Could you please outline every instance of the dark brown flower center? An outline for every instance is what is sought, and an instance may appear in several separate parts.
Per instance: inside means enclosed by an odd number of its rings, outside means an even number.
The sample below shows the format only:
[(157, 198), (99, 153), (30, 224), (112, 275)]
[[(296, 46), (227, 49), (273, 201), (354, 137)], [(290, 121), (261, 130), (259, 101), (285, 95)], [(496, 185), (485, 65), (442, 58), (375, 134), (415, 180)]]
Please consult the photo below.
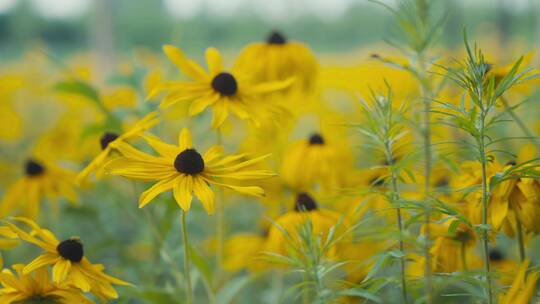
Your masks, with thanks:
[(277, 31), (273, 31), (268, 35), (267, 39), (267, 43), (270, 44), (278, 45), (282, 45), (287, 43), (287, 40), (281, 32)]
[(80, 262), (84, 255), (83, 246), (79, 239), (74, 238), (70, 238), (59, 243), (56, 249), (59, 254), (64, 258), (72, 262)]
[(174, 166), (177, 171), (186, 174), (194, 175), (200, 173), (204, 170), (205, 166), (204, 160), (200, 154), (194, 149), (187, 149), (182, 152), (178, 154), (174, 162)]
[(315, 201), (309, 194), (305, 193), (301, 193), (297, 195), (295, 207), (295, 211), (299, 212), (316, 210), (317, 208), (317, 204)]
[(324, 139), (320, 134), (316, 133), (314, 134), (312, 134), (309, 139), (309, 144), (312, 145), (324, 145)]
[(220, 73), (214, 77), (211, 84), (213, 89), (218, 92), (222, 95), (226, 96), (230, 96), (234, 95), (237, 91), (238, 87), (237, 82), (233, 75), (229, 73), (225, 72), (221, 72), (223, 73)]
[(502, 252), (497, 249), (491, 249), (489, 253), (489, 257), (490, 261), (500, 261), (504, 259)]
[(27, 176), (32, 176), (30, 177), (37, 176), (38, 176), (44, 173), (45, 169), (45, 167), (43, 165), (36, 161), (32, 159), (28, 159), (25, 165), (25, 172)]
[(100, 139), (100, 142), (102, 150), (106, 149), (109, 144), (118, 138), (118, 135), (115, 133), (109, 132), (105, 132)]

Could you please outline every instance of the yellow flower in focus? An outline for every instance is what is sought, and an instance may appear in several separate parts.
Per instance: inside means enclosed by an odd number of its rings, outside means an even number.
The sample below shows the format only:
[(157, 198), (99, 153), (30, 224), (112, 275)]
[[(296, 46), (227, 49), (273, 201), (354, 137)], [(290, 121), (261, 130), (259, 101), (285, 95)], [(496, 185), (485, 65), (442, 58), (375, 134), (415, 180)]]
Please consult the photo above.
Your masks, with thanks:
[(321, 186), (327, 190), (335, 190), (344, 184), (347, 172), (352, 167), (352, 163), (346, 150), (342, 147), (333, 144), (320, 134), (316, 133), (311, 135), (309, 139), (296, 142), (285, 152), (281, 167), (281, 177), (286, 185), (298, 191), (306, 191), (317, 185)]
[(100, 144), (102, 151), (78, 174), (76, 180), (77, 184), (80, 184), (84, 183), (92, 172), (96, 172), (96, 177), (99, 178), (103, 175), (103, 166), (111, 153), (116, 150), (116, 145), (123, 143), (138, 136), (142, 135), (142, 133), (158, 124), (160, 120), (157, 116), (157, 112), (151, 112), (133, 125), (130, 129), (119, 135), (111, 132), (105, 132), (100, 139)]
[[(295, 210), (288, 212), (277, 218), (274, 225), (270, 227), (267, 242), (265, 247), (265, 251), (284, 255), (288, 255), (292, 249), (299, 244), (300, 240), (298, 233), (298, 228), (309, 220), (313, 228), (312, 234), (316, 237), (321, 237), (321, 242), (324, 243), (332, 227), (336, 227), (334, 238), (339, 238), (349, 227), (348, 223), (344, 221), (339, 213), (330, 210), (318, 208), (316, 201), (307, 193), (299, 193), (296, 198)], [(338, 253), (338, 248), (335, 246), (326, 254), (330, 257), (335, 257)]]
[(240, 69), (250, 71), (255, 81), (262, 82), (285, 80), (293, 77), (297, 80), (291, 88), (298, 88), (304, 91), (309, 91), (313, 88), (317, 77), (318, 67), (317, 59), (309, 48), (309, 47), (302, 43), (294, 41), (290, 41), (281, 33), (277, 31), (273, 31), (268, 36), (265, 42), (252, 43), (246, 46), (240, 54), (236, 62), (236, 66)]
[(151, 98), (164, 90), (168, 92), (160, 103), (160, 107), (166, 108), (179, 102), (191, 101), (189, 115), (194, 116), (199, 114), (209, 107), (213, 110), (212, 128), (217, 128), (221, 126), (231, 112), (241, 119), (251, 121), (257, 125), (260, 108), (266, 105), (258, 99), (267, 94), (282, 90), (292, 85), (293, 79), (260, 83), (253, 83), (246, 72), (233, 68), (230, 72), (223, 69), (221, 53), (216, 49), (211, 47), (206, 50), (207, 72), (200, 66), (185, 56), (181, 50), (171, 45), (166, 45), (162, 48), (170, 60), (183, 72), (189, 77), (189, 81), (167, 81), (156, 86), (149, 96)]
[(15, 218), (16, 221), (21, 222), (27, 225), (32, 229), (31, 232), (26, 232), (15, 225), (7, 221), (7, 225), (17, 234), (20, 239), (38, 246), (46, 251), (24, 267), (21, 272), (26, 275), (34, 271), (38, 271), (48, 265), (52, 265), (52, 279), (55, 284), (60, 284), (68, 282), (85, 292), (91, 292), (100, 298), (105, 299), (116, 299), (118, 295), (112, 284), (127, 286), (131, 284), (110, 276), (103, 272), (104, 267), (100, 264), (93, 264), (85, 257), (84, 252), (83, 245), (78, 238), (70, 238), (60, 242), (51, 231), (41, 228), (34, 222), (25, 218)]
[(531, 302), (531, 300), (535, 294), (536, 285), (538, 278), (538, 273), (534, 272), (526, 274), (530, 261), (526, 260), (521, 264), (512, 284), (509, 290), (499, 296), (499, 304), (527, 304)]
[(261, 197), (265, 194), (262, 188), (254, 186), (239, 186), (218, 181), (222, 179), (240, 180), (261, 179), (275, 175), (268, 170), (246, 170), (246, 168), (261, 161), (270, 155), (266, 155), (247, 160), (245, 154), (234, 155), (222, 157), (223, 152), (222, 147), (215, 145), (202, 155), (193, 148), (191, 133), (185, 127), (179, 134), (178, 146), (165, 143), (153, 136), (144, 136), (147, 142), (161, 156), (155, 156), (139, 151), (125, 143), (114, 146), (123, 156), (110, 161), (106, 166), (110, 174), (123, 176), (128, 178), (145, 181), (159, 181), (150, 188), (141, 194), (138, 207), (142, 208), (162, 192), (173, 190), (174, 197), (179, 206), (186, 212), (190, 209), (193, 193), (197, 196), (209, 214), (214, 213), (215, 203), (214, 193), (208, 185), (212, 184), (228, 188), (243, 194)]
[(41, 201), (45, 198), (55, 207), (56, 199), (63, 198), (74, 204), (78, 202), (78, 197), (76, 192), (74, 183), (75, 173), (57, 166), (51, 162), (39, 159), (28, 159), (25, 164), (24, 169), (25, 175), (18, 180), (7, 189), (0, 205), (0, 215), (5, 216), (7, 215), (22, 214), (33, 219), (38, 217), (40, 210)]
[(15, 270), (15, 275), (10, 269), (4, 269), (0, 274), (0, 302), (4, 304), (19, 303), (36, 303), (40, 302), (49, 303), (70, 304), (77, 303), (86, 304), (95, 303), (83, 295), (82, 291), (67, 283), (55, 283), (51, 282), (49, 273), (45, 267), (37, 270), (33, 273), (24, 273), (24, 265), (20, 264), (16, 264), (11, 267)]

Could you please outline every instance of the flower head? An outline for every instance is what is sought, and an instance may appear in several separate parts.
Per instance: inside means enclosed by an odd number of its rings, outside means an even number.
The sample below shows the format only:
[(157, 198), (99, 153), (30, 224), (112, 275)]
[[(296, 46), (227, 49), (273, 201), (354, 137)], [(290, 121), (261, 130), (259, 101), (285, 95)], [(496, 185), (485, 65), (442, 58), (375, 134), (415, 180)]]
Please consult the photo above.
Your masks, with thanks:
[(13, 223), (7, 222), (7, 224), (13, 232), (17, 234), (20, 239), (38, 246), (46, 251), (36, 258), (22, 269), (22, 274), (26, 275), (32, 272), (37, 271), (48, 265), (52, 265), (52, 281), (56, 284), (61, 284), (68, 282), (74, 286), (85, 292), (93, 292), (98, 298), (105, 299), (113, 299), (119, 297), (112, 285), (113, 284), (122, 285), (126, 286), (131, 284), (110, 276), (103, 272), (103, 265), (99, 264), (93, 264), (85, 257), (83, 244), (79, 239), (74, 237), (59, 241), (51, 231), (41, 228), (34, 221), (24, 218), (14, 218), (15, 221), (26, 224), (31, 228), (30, 232), (25, 231)]
[(103, 166), (109, 156), (110, 156), (111, 152), (115, 150), (115, 146), (119, 143), (124, 142), (140, 135), (160, 122), (156, 112), (152, 112), (137, 122), (129, 129), (123, 133), (119, 134), (112, 132), (106, 132), (100, 137), (99, 143), (102, 151), (78, 174), (76, 180), (78, 184), (80, 184), (87, 180), (89, 176), (92, 172), (96, 172), (98, 177), (102, 175)]
[(110, 174), (122, 176), (133, 179), (147, 181), (159, 181), (141, 195), (139, 201), (139, 207), (143, 207), (152, 201), (156, 196), (165, 191), (172, 190), (175, 200), (182, 209), (186, 211), (190, 209), (193, 194), (198, 197), (206, 210), (211, 215), (214, 211), (214, 192), (210, 189), (211, 184), (228, 188), (241, 193), (256, 196), (264, 196), (264, 191), (260, 187), (252, 186), (239, 186), (229, 183), (224, 183), (219, 179), (236, 180), (259, 179), (274, 176), (270, 171), (265, 170), (245, 169), (269, 156), (267, 155), (251, 159), (247, 159), (247, 155), (243, 154), (222, 157), (223, 152), (221, 146), (214, 146), (202, 154), (193, 147), (191, 133), (185, 128), (180, 132), (178, 145), (166, 144), (154, 136), (144, 136), (145, 140), (160, 156), (155, 156), (139, 151), (127, 144), (120, 144), (116, 147), (123, 156), (110, 161), (106, 166)]
[(15, 270), (15, 273), (8, 269), (4, 269), (0, 274), (0, 302), (4, 304), (19, 303), (35, 303), (32, 301), (52, 301), (47, 303), (70, 304), (74, 303), (89, 304), (94, 302), (85, 297), (82, 290), (77, 288), (68, 282), (58, 283), (53, 283), (50, 279), (50, 275), (46, 268), (41, 268), (31, 273), (26, 273), (22, 270), (26, 267), (22, 264), (16, 264), (11, 267)]
[(285, 89), (292, 83), (293, 79), (258, 83), (254, 83), (247, 72), (237, 68), (226, 71), (223, 67), (221, 54), (214, 48), (207, 48), (206, 53), (206, 59), (208, 67), (208, 72), (192, 60), (188, 59), (181, 50), (171, 45), (165, 45), (163, 48), (166, 55), (189, 79), (185, 81), (169, 81), (158, 84), (148, 97), (150, 98), (165, 90), (167, 94), (161, 102), (160, 107), (165, 108), (183, 101), (191, 101), (189, 115), (194, 116), (199, 114), (209, 107), (213, 110), (212, 128), (217, 128), (221, 126), (231, 112), (242, 119), (251, 121), (255, 124), (259, 124), (258, 112), (266, 105), (262, 102), (258, 102), (263, 95)]

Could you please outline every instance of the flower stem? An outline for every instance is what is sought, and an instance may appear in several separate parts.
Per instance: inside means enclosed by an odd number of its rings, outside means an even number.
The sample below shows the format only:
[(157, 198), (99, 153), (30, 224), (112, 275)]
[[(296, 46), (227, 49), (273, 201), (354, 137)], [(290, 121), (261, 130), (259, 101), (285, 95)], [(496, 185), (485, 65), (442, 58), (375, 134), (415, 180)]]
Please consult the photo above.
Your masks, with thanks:
[(396, 208), (397, 223), (399, 234), (399, 248), (402, 255), (400, 259), (400, 270), (401, 278), (402, 292), (403, 302), (406, 303), (408, 298), (407, 293), (406, 283), (405, 262), (405, 252), (403, 238), (403, 230), (401, 209), (399, 205), (400, 199), (399, 190), (397, 184), (397, 174), (393, 168), (394, 164), (393, 163), (392, 150), (390, 145), (386, 143), (386, 149), (387, 161), (391, 167), (392, 198), (394, 204), (399, 204)]
[(484, 119), (485, 115), (482, 115), (481, 122), (479, 138), (480, 157), (482, 170), (482, 223), (484, 227), (482, 231), (482, 242), (484, 254), (484, 265), (485, 279), (487, 284), (488, 300), (488, 304), (492, 304), (492, 285), (490, 277), (489, 245), (488, 232), (486, 228), (488, 224), (488, 200), (487, 169), (487, 160), (485, 148)]
[[(223, 264), (224, 245), (225, 233), (224, 229), (225, 223), (224, 196), (221, 187), (215, 191), (217, 191), (217, 198), (216, 203), (217, 215), (216, 230), (217, 244), (216, 261), (218, 269), (221, 269)], [(217, 145), (222, 145), (222, 135), (221, 130), (219, 127), (217, 130)]]
[(190, 260), (188, 236), (187, 230), (186, 219), (186, 212), (181, 209), (181, 220), (182, 234), (184, 246), (184, 270), (185, 274), (186, 304), (192, 304), (192, 287), (190, 271)]
[(519, 252), (520, 260), (522, 263), (525, 259), (525, 247), (523, 235), (523, 231), (521, 223), (519, 219), (517, 217), (516, 219), (517, 229), (519, 248)]
[(466, 252), (466, 246), (465, 242), (461, 242), (461, 253), (462, 265), (463, 271), (467, 271), (468, 269), (467, 265)]
[(512, 118), (516, 123), (524, 134), (529, 138), (532, 143), (536, 145), (536, 146), (540, 151), (540, 143), (538, 140), (521, 119), (513, 110), (510, 106), (507, 100), (503, 97), (502, 96), (501, 100), (506, 112), (508, 112)]

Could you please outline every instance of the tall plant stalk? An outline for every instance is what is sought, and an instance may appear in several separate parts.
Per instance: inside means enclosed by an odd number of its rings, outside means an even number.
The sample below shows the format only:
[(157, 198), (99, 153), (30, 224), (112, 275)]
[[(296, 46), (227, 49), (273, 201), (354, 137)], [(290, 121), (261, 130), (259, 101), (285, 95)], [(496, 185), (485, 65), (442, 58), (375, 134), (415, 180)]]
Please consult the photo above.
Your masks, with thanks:
[[(216, 190), (217, 192), (216, 208), (217, 210), (217, 219), (216, 228), (217, 244), (216, 263), (219, 270), (222, 269), (223, 261), (224, 250), (225, 234), (225, 216), (224, 197), (223, 192), (221, 188), (220, 188)], [(217, 145), (222, 145), (222, 133), (220, 127), (217, 130)]]
[(492, 288), (492, 284), (490, 276), (489, 244), (488, 228), (487, 230), (488, 220), (488, 211), (489, 193), (487, 175), (487, 162), (485, 140), (485, 116), (481, 112), (480, 125), (479, 129), (480, 131), (478, 143), (479, 147), (482, 175), (482, 182), (481, 186), (482, 196), (482, 224), (484, 228), (482, 230), (482, 244), (484, 256), (484, 273), (487, 286), (488, 300), (488, 304), (491, 304), (493, 300)]

